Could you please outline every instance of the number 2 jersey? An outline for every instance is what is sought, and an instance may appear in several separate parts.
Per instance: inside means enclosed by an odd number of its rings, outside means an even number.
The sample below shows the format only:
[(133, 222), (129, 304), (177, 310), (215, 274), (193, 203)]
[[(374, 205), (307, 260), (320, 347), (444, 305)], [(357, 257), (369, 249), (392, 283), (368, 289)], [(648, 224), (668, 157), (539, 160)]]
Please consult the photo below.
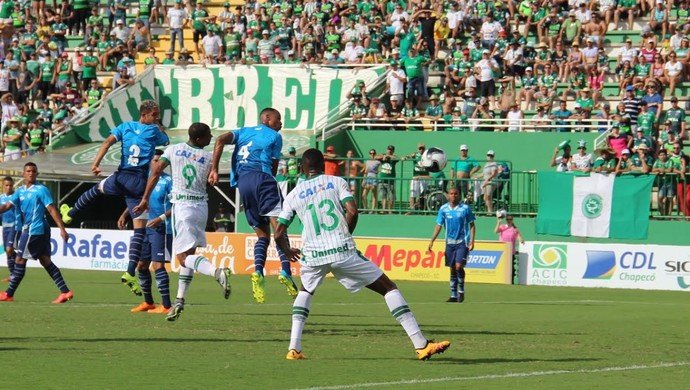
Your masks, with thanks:
[(122, 123), (110, 132), (122, 144), (121, 149), (122, 152), (119, 170), (133, 171), (148, 174), (150, 162), (155, 153), (155, 147), (160, 146), (167, 145), (169, 141), (167, 134), (160, 130), (159, 126), (155, 124), (142, 124), (138, 122), (131, 121)]
[(206, 189), (207, 181), (211, 166), (211, 153), (197, 147), (184, 143), (179, 143), (166, 148), (161, 158), (169, 162), (172, 174), (172, 182), (171, 203), (190, 203), (207, 202), (208, 195)]
[(233, 143), (235, 147), (232, 155), (230, 185), (237, 186), (238, 177), (247, 172), (258, 171), (266, 173), (273, 176), (272, 168), (273, 160), (279, 160), (281, 156), (282, 144), (282, 136), (276, 131), (264, 125), (244, 127), (234, 131)]
[(344, 203), (353, 199), (346, 181), (339, 177), (327, 175), (320, 175), (301, 182), (288, 194), (283, 203), (282, 211), (279, 217), (279, 223), (289, 225), (296, 215), (303, 224), (302, 239), (302, 256), (300, 263), (310, 266), (324, 265), (350, 258), (356, 251), (355, 241), (349, 231), (345, 215)]

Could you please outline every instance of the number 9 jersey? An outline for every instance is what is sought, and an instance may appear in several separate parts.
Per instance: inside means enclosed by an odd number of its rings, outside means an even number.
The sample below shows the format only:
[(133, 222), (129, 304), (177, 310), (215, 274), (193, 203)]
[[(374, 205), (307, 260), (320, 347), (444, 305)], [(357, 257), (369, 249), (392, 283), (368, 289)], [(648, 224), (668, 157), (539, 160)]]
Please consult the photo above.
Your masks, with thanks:
[(166, 149), (160, 159), (165, 160), (170, 164), (172, 173), (172, 182), (171, 203), (198, 203), (207, 201), (207, 181), (211, 166), (211, 154), (204, 150), (190, 145), (186, 143), (181, 143), (170, 146)]
[(355, 242), (349, 230), (345, 216), (344, 204), (353, 199), (346, 181), (339, 177), (327, 175), (320, 175), (301, 182), (288, 194), (283, 203), (283, 207), (279, 217), (279, 223), (288, 226), (296, 214), (303, 224), (302, 239), (302, 256), (300, 263), (311, 266), (322, 265), (348, 259), (356, 252)]

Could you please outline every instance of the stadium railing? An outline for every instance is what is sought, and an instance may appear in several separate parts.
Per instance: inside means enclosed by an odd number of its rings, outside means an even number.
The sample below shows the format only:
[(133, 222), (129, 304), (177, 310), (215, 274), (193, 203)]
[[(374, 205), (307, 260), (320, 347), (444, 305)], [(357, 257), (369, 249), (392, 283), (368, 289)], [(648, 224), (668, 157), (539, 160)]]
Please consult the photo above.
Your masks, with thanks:
[(404, 130), (417, 131), (459, 131), (483, 131), (505, 132), (503, 131), (526, 132), (604, 132), (609, 131), (614, 122), (609, 119), (601, 119), (593, 118), (589, 119), (565, 120), (561, 124), (552, 119), (543, 119), (527, 118), (519, 120), (497, 119), (475, 119), (471, 118), (457, 127), (442, 120), (432, 120), (423, 116), (417, 119), (409, 120), (399, 119), (393, 120), (370, 118), (357, 119), (347, 118), (335, 122), (325, 128), (324, 135), (328, 135), (330, 129), (334, 130), (340, 126), (344, 126), (349, 130), (357, 131), (368, 130), (387, 130), (400, 131)]

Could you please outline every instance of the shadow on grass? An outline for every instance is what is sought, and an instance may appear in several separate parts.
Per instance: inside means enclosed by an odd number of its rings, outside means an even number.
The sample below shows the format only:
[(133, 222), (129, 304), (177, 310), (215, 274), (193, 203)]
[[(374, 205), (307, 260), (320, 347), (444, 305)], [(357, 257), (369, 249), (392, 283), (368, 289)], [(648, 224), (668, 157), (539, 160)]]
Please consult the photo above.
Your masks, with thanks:
[[(121, 337), (107, 338), (72, 338), (50, 337), (0, 337), (0, 341), (7, 342), (39, 342), (43, 343), (50, 342), (63, 342), (86, 343), (105, 343), (109, 342), (122, 343), (130, 342), (137, 343), (183, 343), (206, 342), (231, 342), (242, 343), (271, 342), (285, 342), (285, 339), (250, 339), (212, 338), (145, 338), (138, 338), (134, 337), (128, 338)], [(3, 350), (1, 346), (0, 350)]]
[[(382, 328), (387, 328), (392, 332), (398, 329), (402, 330), (399, 324), (373, 324), (369, 325), (355, 324), (347, 324), (339, 323), (335, 324), (323, 323), (307, 323), (304, 333), (319, 334), (368, 335), (373, 334), (380, 335)], [(435, 325), (432, 327), (423, 327), (424, 333), (443, 335), (477, 335), (500, 336), (557, 336), (582, 335), (582, 333), (556, 333), (534, 332), (522, 332), (500, 331), (485, 330), (457, 329), (457, 326), (443, 326)], [(351, 328), (338, 328), (341, 326), (348, 326)]]

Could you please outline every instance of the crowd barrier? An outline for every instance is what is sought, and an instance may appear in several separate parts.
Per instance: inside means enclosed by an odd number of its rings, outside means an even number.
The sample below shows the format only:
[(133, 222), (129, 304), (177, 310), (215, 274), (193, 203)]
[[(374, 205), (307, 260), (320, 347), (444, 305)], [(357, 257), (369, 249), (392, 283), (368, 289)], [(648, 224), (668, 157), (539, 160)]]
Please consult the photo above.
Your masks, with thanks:
[[(449, 276), (448, 269), (445, 265), (444, 246), (442, 242), (436, 243), (434, 252), (427, 252), (428, 240), (414, 239), (382, 239), (363, 237), (356, 237), (357, 246), (361, 253), (382, 269), (394, 280), (433, 281), (448, 281)], [(51, 241), (52, 259), (59, 267), (68, 269), (115, 271), (123, 271), (127, 268), (129, 243), (132, 232), (127, 231), (80, 229), (68, 229), (69, 241), (65, 244), (59, 237), (59, 230), (53, 227)], [(233, 274), (249, 275), (254, 271), (254, 256), (253, 251), (256, 236), (242, 233), (207, 233), (207, 245), (196, 252), (205, 255), (216, 267), (229, 267)], [(468, 260), (467, 267), (467, 280), (472, 282), (508, 284), (512, 282), (512, 260), (507, 243), (484, 241), (478, 241)], [(280, 271), (280, 261), (273, 243), (269, 248), (265, 270), (266, 275), (277, 275)], [(300, 249), (301, 241), (298, 237), (291, 237), (291, 245)], [(174, 272), (179, 271), (180, 265), (174, 260), (169, 267)], [(292, 263), (292, 274), (299, 274), (299, 263)], [(29, 261), (29, 267), (41, 267), (37, 261)], [(0, 258), (0, 264), (5, 264), (4, 250)]]

